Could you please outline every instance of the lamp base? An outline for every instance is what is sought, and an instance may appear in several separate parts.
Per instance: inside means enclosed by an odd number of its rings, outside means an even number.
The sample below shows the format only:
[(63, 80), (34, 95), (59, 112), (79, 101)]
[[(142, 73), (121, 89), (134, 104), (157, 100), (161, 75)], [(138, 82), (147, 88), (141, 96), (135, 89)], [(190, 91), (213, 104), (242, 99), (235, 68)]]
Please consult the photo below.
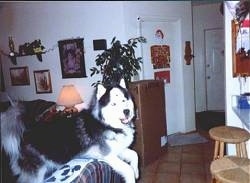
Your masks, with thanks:
[(64, 111), (63, 109), (63, 114), (66, 115), (67, 118), (69, 118), (73, 116), (74, 114), (78, 113), (78, 109), (73, 106), (71, 107), (65, 107)]

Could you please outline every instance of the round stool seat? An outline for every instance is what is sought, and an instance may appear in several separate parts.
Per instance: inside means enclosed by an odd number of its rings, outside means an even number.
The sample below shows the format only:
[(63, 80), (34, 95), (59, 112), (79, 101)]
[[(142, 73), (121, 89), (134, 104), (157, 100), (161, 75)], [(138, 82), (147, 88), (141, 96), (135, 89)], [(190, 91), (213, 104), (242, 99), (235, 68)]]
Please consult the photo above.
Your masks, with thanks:
[(222, 183), (249, 183), (250, 181), (250, 159), (233, 156), (223, 156), (225, 157), (215, 160), (213, 160), (210, 166), (210, 170), (212, 175), (214, 178)]
[(236, 127), (228, 126), (218, 126), (220, 127), (215, 127), (209, 130), (209, 133), (210, 137), (214, 139), (214, 140), (221, 141), (229, 143), (239, 143), (247, 141), (250, 137), (249, 131), (248, 133), (245, 129), (244, 129)]
[(236, 150), (237, 156), (242, 157), (247, 157), (246, 142), (250, 137), (250, 133), (246, 130), (241, 128), (229, 126), (218, 126), (220, 127), (215, 127), (209, 130), (209, 134), (211, 138), (215, 140), (214, 157), (213, 159), (216, 160), (214, 159), (220, 158), (224, 156), (224, 149), (225, 143), (229, 143), (237, 145), (236, 146)]

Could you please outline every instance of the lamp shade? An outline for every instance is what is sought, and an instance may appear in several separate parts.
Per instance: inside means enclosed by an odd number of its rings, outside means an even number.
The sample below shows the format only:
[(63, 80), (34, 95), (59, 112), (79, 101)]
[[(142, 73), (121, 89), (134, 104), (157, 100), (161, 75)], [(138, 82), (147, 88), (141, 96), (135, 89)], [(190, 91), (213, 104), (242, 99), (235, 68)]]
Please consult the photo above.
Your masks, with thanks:
[(80, 95), (74, 86), (74, 85), (70, 84), (72, 85), (63, 85), (63, 86), (61, 90), (57, 100), (57, 104), (60, 105), (67, 107), (72, 107), (77, 104), (82, 103), (83, 101), (80, 96)]

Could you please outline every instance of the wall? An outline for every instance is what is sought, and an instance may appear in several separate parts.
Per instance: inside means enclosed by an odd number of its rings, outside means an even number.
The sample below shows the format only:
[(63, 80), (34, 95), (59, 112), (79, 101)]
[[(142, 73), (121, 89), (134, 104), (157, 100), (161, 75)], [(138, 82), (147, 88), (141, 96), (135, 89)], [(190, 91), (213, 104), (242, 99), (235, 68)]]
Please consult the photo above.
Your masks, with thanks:
[[(191, 131), (195, 129), (194, 108), (194, 92), (193, 65), (185, 66), (184, 55), (184, 43), (188, 40), (192, 40), (191, 4), (190, 2), (178, 1), (167, 2), (159, 1), (150, 1), (146, 2), (125, 2), (125, 12), (129, 11), (129, 14), (125, 15), (126, 34), (130, 35), (137, 32), (139, 35), (139, 30), (137, 17), (140, 17), (146, 21), (151, 21), (168, 22), (176, 24), (179, 24), (179, 28), (176, 29), (178, 36), (175, 36), (176, 43), (178, 46), (177, 52), (175, 52), (176, 56), (171, 63), (171, 77), (171, 83), (166, 85), (165, 84), (166, 96), (166, 108), (167, 126), (168, 134), (179, 132), (186, 132)], [(146, 65), (146, 63), (151, 61), (144, 58), (143, 62), (145, 63), (146, 67), (153, 67), (150, 65)], [(150, 68), (145, 68), (146, 71), (153, 70)], [(170, 34), (165, 36), (171, 36)], [(145, 79), (149, 79), (146, 76)]]
[[(237, 77), (233, 77), (232, 68), (232, 39), (231, 24), (231, 20), (233, 20), (233, 14), (229, 11), (228, 7), (225, 3), (224, 5), (225, 9), (225, 21), (224, 19), (225, 27), (225, 49), (226, 77), (225, 75), (226, 81), (226, 125), (230, 126), (234, 126), (247, 129), (246, 128), (238, 117), (234, 112), (232, 108), (232, 96), (235, 95), (239, 95), (240, 93), (240, 85), (239, 81)], [(229, 146), (228, 144), (227, 154), (232, 155), (236, 153), (234, 145), (230, 144)], [(250, 140), (248, 140), (247, 145), (248, 157), (250, 157)], [(248, 88), (250, 92), (250, 84), (249, 79), (248, 77), (246, 84)]]
[[(55, 49), (43, 55), (43, 62), (39, 62), (35, 56), (17, 57), (18, 66), (29, 66), (30, 81), (31, 85), (27, 86), (10, 86), (9, 67), (14, 67), (7, 57), (3, 57), (5, 82), (8, 93), (13, 97), (29, 100), (38, 98), (55, 101), (63, 84), (74, 83), (83, 98), (86, 102), (90, 99), (90, 94), (93, 88), (89, 85), (98, 79), (98, 77), (90, 77), (89, 68), (93, 66), (96, 55), (101, 51), (93, 51), (92, 40), (103, 38), (107, 39), (108, 46), (114, 36), (122, 40), (124, 39), (124, 28), (121, 22), (123, 15), (122, 6), (122, 2), (110, 2), (100, 5), (100, 3), (90, 2), (85, 2), (84, 4), (81, 2), (31, 2), (25, 2), (23, 3), (5, 3), (6, 5), (1, 10), (1, 20), (3, 20), (1, 27), (5, 28), (3, 31), (1, 28), (1, 49), (5, 50), (5, 52), (8, 52), (8, 36), (13, 36), (13, 37), (17, 50), (17, 46), (26, 42), (31, 42), (36, 39), (40, 38), (46, 49), (53, 48)], [(72, 79), (62, 79), (59, 52), (57, 45), (57, 41), (77, 37), (84, 37), (85, 67), (86, 65), (87, 78)], [(52, 88), (53, 92), (50, 94), (36, 94), (34, 82), (33, 70), (40, 70), (42, 69), (50, 69), (52, 84)], [(112, 12), (116, 15), (116, 19), (113, 19), (113, 14), (103, 13), (104, 12), (109, 12), (112, 6)]]
[[(6, 56), (2, 56), (6, 89), (6, 93), (8, 93), (13, 97), (25, 100), (30, 100), (38, 98), (55, 101), (62, 85), (72, 83), (76, 86), (87, 105), (93, 89), (90, 85), (101, 77), (100, 76), (90, 77), (89, 69), (94, 65), (95, 56), (101, 51), (93, 51), (92, 40), (102, 38), (107, 39), (108, 48), (114, 35), (123, 42), (129, 38), (138, 36), (138, 25), (137, 16), (148, 17), (171, 18), (178, 19), (179, 25), (179, 48), (178, 57), (174, 61), (171, 70), (173, 74), (173, 85), (166, 87), (167, 93), (167, 97), (166, 102), (168, 134), (179, 132), (187, 132), (195, 129), (194, 106), (194, 88), (193, 65), (186, 66), (184, 60), (184, 43), (188, 40), (192, 40), (191, 2), (181, 1), (164, 2), (160, 1), (144, 2), (121, 1), (111, 2), (87, 2), (19, 2), (3, 3), (0, 10), (1, 25), (0, 44), (0, 48), (8, 53), (8, 36), (13, 36), (14, 40), (16, 46), (40, 38), (46, 49), (53, 48), (53, 50), (43, 55), (43, 62), (39, 62), (35, 56), (30, 56), (17, 58), (18, 62), (18, 66), (29, 66), (30, 85), (26, 86), (10, 86), (9, 68), (14, 67)], [(59, 58), (59, 53), (56, 41), (76, 37), (84, 37), (85, 64), (88, 78), (66, 79), (61, 79), (61, 68)], [(49, 69), (51, 74), (53, 93), (49, 94), (36, 94), (34, 82), (33, 70)], [(5, 100), (5, 94), (1, 93), (1, 100)], [(140, 56), (140, 48), (135, 52)]]
[(207, 4), (195, 6), (193, 6), (193, 31), (195, 36), (194, 37), (194, 52), (195, 58), (194, 56), (195, 72), (195, 94), (196, 112), (206, 111), (206, 92), (205, 65), (205, 49), (204, 44), (205, 46), (204, 37), (204, 32), (206, 29), (223, 28), (224, 28), (224, 19), (219, 10), (220, 10), (220, 3), (216, 3), (214, 4)]

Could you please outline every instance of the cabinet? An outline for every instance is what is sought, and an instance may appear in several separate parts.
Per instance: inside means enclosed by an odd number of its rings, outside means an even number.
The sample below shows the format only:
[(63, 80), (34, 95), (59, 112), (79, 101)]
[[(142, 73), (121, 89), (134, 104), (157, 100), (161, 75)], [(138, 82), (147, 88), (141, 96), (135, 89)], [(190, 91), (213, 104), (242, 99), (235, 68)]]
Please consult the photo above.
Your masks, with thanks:
[(134, 97), (137, 108), (137, 118), (135, 122), (136, 131), (134, 144), (132, 144), (132, 148), (138, 153), (139, 157), (139, 164), (141, 168), (147, 165), (155, 160), (159, 158), (164, 149), (161, 145), (161, 138), (167, 136), (166, 116), (164, 82), (160, 80), (140, 80), (142, 81), (131, 82), (129, 86), (130, 91)]

